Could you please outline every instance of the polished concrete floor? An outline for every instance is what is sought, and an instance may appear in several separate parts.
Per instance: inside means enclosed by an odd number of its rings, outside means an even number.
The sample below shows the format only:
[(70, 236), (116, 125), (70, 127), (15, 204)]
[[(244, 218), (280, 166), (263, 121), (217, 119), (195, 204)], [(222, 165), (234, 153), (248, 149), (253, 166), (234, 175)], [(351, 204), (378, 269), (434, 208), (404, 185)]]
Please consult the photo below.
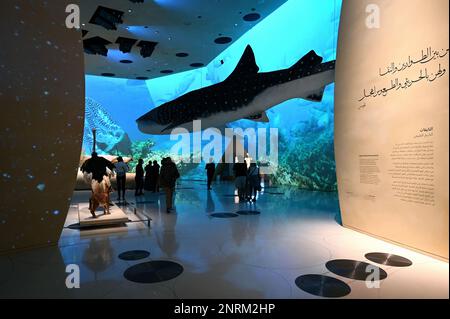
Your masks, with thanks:
[[(295, 285), (296, 277), (307, 274), (323, 274), (342, 280), (350, 286), (351, 292), (343, 298), (449, 298), (449, 264), (444, 262), (345, 228), (339, 225), (337, 194), (296, 190), (287, 187), (267, 188), (260, 194), (256, 203), (237, 203), (232, 183), (217, 183), (211, 191), (207, 191), (205, 181), (181, 181), (176, 194), (176, 213), (165, 213), (164, 195), (147, 193), (136, 200), (146, 203), (137, 204), (132, 192), (128, 190), (128, 200), (133, 203), (124, 208), (131, 221), (124, 226), (90, 230), (64, 229), (58, 247), (50, 247), (0, 257), (0, 298), (40, 297), (79, 298), (322, 298), (303, 291)], [(414, 264), (409, 267), (397, 267), (381, 266), (389, 275), (380, 282), (379, 288), (368, 288), (365, 282), (341, 277), (328, 271), (325, 264), (332, 259), (347, 259), (369, 262), (364, 256), (371, 252), (383, 252), (400, 255), (411, 260)], [(137, 283), (125, 279), (124, 272), (133, 265), (152, 260), (174, 261), (183, 267), (183, 272), (175, 278), (157, 283)], [(89, 196), (88, 191), (76, 191), (67, 219), (65, 227), (78, 222), (77, 203), (86, 202)], [(80, 288), (68, 289), (65, 284), (67, 264), (77, 264), (80, 269)], [(141, 260), (123, 260), (117, 257), (122, 253), (131, 250), (144, 250), (151, 253)], [(231, 213), (247, 209), (260, 211), (259, 215), (242, 215), (232, 218), (214, 218), (213, 213)], [(141, 219), (152, 218), (150, 229)]]

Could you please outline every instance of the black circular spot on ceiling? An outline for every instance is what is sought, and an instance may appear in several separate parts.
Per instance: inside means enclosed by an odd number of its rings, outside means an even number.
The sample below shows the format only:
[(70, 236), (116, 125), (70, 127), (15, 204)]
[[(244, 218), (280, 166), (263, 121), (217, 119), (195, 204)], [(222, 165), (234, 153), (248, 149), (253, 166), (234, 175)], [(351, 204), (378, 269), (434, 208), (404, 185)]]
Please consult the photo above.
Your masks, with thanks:
[(127, 251), (120, 254), (119, 254), (118, 258), (124, 260), (137, 260), (146, 258), (151, 254), (147, 251), (143, 250), (133, 250), (131, 251)]
[(189, 56), (189, 54), (184, 52), (183, 52), (176, 53), (176, 56), (179, 57), (185, 57)]
[(167, 74), (173, 73), (173, 70), (167, 69), (165, 70), (161, 70), (160, 73)]
[(232, 40), (232, 38), (228, 37), (219, 37), (214, 40), (214, 42), (217, 44), (223, 44), (230, 43)]
[(251, 22), (251, 21), (255, 21), (259, 19), (260, 19), (260, 14), (256, 13), (252, 13), (245, 15), (243, 18), (243, 20)]
[(255, 8), (251, 8), (251, 11), (255, 11), (256, 9)]
[(260, 213), (260, 211), (250, 210), (242, 210), (235, 212), (240, 215), (259, 215)]
[(371, 264), (365, 262), (353, 260), (341, 259), (328, 261), (325, 266), (328, 270), (335, 274), (346, 278), (363, 281), (367, 280), (368, 276), (373, 274), (374, 270), (378, 268), (379, 272), (380, 280), (387, 278), (387, 273), (381, 268)]
[(205, 65), (202, 63), (191, 63), (190, 66), (193, 67), (201, 67)]
[(240, 215), (233, 213), (213, 213), (209, 216), (217, 218), (232, 218), (237, 217)]
[(338, 279), (329, 276), (314, 274), (306, 274), (308, 275), (303, 275), (296, 278), (295, 283), (300, 289), (313, 295), (324, 297), (332, 298), (343, 297), (347, 295), (351, 292), (351, 287), (344, 282)]
[(147, 80), (150, 78), (143, 76), (139, 76), (137, 77), (136, 78), (136, 79), (141, 80)]
[(170, 261), (159, 260), (161, 261), (153, 261), (141, 263), (133, 266), (127, 269), (124, 273), (124, 277), (128, 280), (133, 282), (142, 283), (155, 283), (169, 280), (174, 278), (178, 276), (182, 273), (184, 269), (180, 264)]
[(100, 75), (109, 77), (113, 77), (116, 75), (113, 73), (103, 73)]
[(201, 19), (203, 17), (200, 15), (196, 17), (199, 19)]
[(407, 267), (412, 265), (414, 263), (408, 259), (404, 257), (386, 253), (374, 252), (372, 253), (367, 253), (365, 256), (367, 259), (373, 262), (384, 265), (398, 267)]
[(130, 60), (125, 60), (127, 59), (123, 60), (120, 60), (120, 63), (129, 64), (134, 62)]

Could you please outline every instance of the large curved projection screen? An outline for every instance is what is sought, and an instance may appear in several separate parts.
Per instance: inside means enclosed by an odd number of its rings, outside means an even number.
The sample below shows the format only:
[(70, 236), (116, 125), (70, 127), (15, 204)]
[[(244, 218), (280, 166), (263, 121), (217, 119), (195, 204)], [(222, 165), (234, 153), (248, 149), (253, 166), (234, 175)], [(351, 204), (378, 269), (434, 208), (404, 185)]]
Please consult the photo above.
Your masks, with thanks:
[(339, 197), (344, 225), (448, 260), (449, 226), (448, 178), (449, 156), (448, 140), (449, 132), (449, 33), (449, 2), (445, 0), (424, 1), (420, 0), (346, 0), (343, 4), (338, 44), (335, 96), (335, 148)]

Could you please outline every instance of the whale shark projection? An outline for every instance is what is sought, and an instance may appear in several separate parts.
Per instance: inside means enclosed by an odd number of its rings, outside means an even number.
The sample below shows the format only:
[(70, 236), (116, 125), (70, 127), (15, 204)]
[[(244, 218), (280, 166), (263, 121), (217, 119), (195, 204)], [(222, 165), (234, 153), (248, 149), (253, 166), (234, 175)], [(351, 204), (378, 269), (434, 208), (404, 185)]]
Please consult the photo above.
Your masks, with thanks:
[(163, 104), (147, 113), (136, 120), (139, 130), (144, 133), (151, 134), (170, 134), (171, 130), (177, 127), (183, 127), (192, 133), (194, 120), (201, 120), (202, 128), (215, 127), (223, 127), (228, 123), (242, 119), (247, 119), (262, 122), (269, 122), (268, 118), (265, 112), (270, 108), (292, 98), (301, 98), (315, 102), (320, 102), (326, 85), (334, 82), (335, 61), (322, 63), (322, 57), (318, 56), (313, 50), (302, 57), (299, 61), (289, 68), (272, 72), (258, 73), (259, 69), (256, 63), (252, 48), (248, 45), (235, 69), (223, 82), (193, 91), (181, 96), (174, 100)]

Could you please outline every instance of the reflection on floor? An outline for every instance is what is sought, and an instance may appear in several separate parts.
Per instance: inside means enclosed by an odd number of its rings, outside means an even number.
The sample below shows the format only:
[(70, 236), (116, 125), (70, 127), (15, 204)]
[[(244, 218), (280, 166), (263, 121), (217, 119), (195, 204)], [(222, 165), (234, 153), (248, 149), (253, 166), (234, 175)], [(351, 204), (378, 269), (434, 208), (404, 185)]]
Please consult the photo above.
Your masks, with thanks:
[[(176, 213), (166, 214), (164, 204), (164, 194), (147, 193), (134, 199), (132, 191), (128, 191), (129, 205), (120, 206), (132, 221), (120, 227), (82, 230), (65, 228), (58, 247), (43, 248), (0, 258), (0, 298), (22, 297), (101, 298), (319, 298), (317, 291), (328, 297), (357, 298), (449, 298), (449, 267), (446, 263), (342, 227), (337, 222), (338, 207), (337, 194), (304, 191), (283, 187), (277, 188), (276, 192), (261, 193), (256, 203), (238, 203), (231, 183), (216, 184), (212, 191), (208, 191), (201, 181), (182, 181), (176, 193)], [(368, 288), (366, 282), (345, 276), (348, 265), (366, 265), (357, 261), (379, 266), (388, 276), (379, 282), (379, 288)], [(364, 255), (377, 252), (394, 254), (407, 258), (413, 264), (400, 267), (376, 263), (383, 256), (376, 254), (371, 262)], [(73, 202), (65, 226), (78, 223), (77, 203), (86, 201), (90, 192), (77, 190), (73, 197)], [(66, 267), (70, 263), (80, 267), (80, 289), (67, 289), (66, 284)], [(123, 276), (127, 269), (129, 274), (152, 283), (140, 283), (128, 280)], [(240, 212), (235, 218), (214, 218), (213, 213), (235, 213)], [(152, 219), (150, 228), (141, 220), (146, 216)], [(170, 261), (174, 263), (148, 263), (152, 261)], [(333, 260), (350, 260), (350, 262), (337, 262), (327, 263)], [(156, 277), (169, 280), (154, 282)], [(317, 286), (317, 279), (327, 286)], [(119, 258), (123, 252), (140, 251), (123, 255)], [(143, 278), (139, 271), (147, 272)], [(248, 211), (259, 211), (255, 215)]]

